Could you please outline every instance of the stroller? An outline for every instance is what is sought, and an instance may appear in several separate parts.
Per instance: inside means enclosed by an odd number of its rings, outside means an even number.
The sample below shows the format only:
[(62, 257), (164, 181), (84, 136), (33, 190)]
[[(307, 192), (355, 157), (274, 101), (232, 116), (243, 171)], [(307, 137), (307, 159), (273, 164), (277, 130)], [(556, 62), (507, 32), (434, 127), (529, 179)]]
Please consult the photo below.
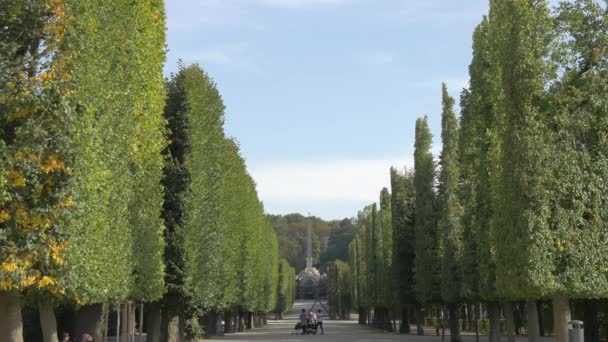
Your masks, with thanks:
[(300, 322), (296, 323), (295, 327), (293, 328), (297, 331), (303, 331), (303, 334), (312, 334), (316, 335), (317, 333), (317, 325), (315, 321), (309, 321), (304, 330)]

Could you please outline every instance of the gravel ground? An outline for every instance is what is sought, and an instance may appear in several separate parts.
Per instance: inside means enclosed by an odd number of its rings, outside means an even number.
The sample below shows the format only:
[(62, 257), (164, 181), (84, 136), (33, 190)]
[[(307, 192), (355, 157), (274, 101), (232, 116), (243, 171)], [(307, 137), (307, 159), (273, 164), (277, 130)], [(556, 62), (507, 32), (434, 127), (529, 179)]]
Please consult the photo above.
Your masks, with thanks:
[[(323, 341), (349, 342), (390, 341), (427, 342), (441, 342), (441, 337), (432, 335), (430, 329), (427, 336), (423, 336), (391, 334), (378, 330), (359, 326), (355, 320), (341, 321), (343, 320), (324, 320), (324, 328), (325, 334), (309, 335), (301, 335), (293, 329), (297, 321), (298, 313), (302, 308), (309, 309), (313, 302), (300, 301), (295, 303), (294, 308), (281, 321), (269, 320), (267, 326), (263, 328), (251, 330), (245, 333), (229, 334), (206, 341), (281, 341), (290, 342)], [(475, 342), (475, 336), (463, 336), (463, 342)], [(518, 336), (515, 342), (527, 342), (528, 340), (526, 336)], [(480, 335), (480, 342), (487, 342), (489, 337)], [(544, 338), (540, 340), (544, 342), (552, 341), (554, 339), (548, 338)], [(315, 312), (319, 308), (318, 303), (314, 308)], [(444, 339), (449, 342), (449, 335)], [(504, 337), (502, 341), (507, 341)]]

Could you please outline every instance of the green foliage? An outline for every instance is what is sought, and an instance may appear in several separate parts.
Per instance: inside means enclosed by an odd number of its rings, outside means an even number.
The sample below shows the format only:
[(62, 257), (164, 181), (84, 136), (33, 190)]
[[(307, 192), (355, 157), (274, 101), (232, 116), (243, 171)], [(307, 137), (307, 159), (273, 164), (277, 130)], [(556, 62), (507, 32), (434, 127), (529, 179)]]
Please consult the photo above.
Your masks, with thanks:
[(460, 302), (461, 284), (461, 271), (460, 267), (462, 258), (462, 213), (459, 166), (458, 135), (458, 123), (453, 109), (454, 99), (448, 95), (447, 86), (442, 84), (442, 100), (443, 104), (442, 119), (442, 140), (443, 146), (440, 158), (439, 189), (438, 193), (439, 211), (438, 230), (442, 236), (443, 248), (441, 282), (441, 294), (444, 301), (450, 303), (456, 303)]
[(395, 306), (402, 309), (405, 305), (415, 303), (414, 283), (415, 233), (415, 194), (413, 180), (413, 172), (408, 170), (401, 172), (391, 167), (391, 182), (392, 234), (393, 239), (392, 244), (393, 248), (392, 255), (392, 280), (394, 291)]
[(328, 304), (332, 309), (333, 313), (341, 318), (345, 318), (353, 307), (351, 287), (351, 273), (349, 264), (339, 260), (336, 261), (329, 264), (327, 268), (328, 284)]
[(608, 162), (606, 158), (608, 147), (608, 109), (606, 95), (608, 88), (608, 60), (605, 55), (608, 44), (608, 23), (606, 19), (606, 4), (590, 0), (580, 0), (561, 4), (557, 11), (555, 47), (552, 51), (552, 61), (558, 70), (562, 70), (550, 89), (548, 109), (552, 115), (546, 127), (552, 133), (554, 146), (550, 151), (551, 165), (550, 173), (545, 172), (545, 189), (550, 189), (551, 211), (547, 229), (542, 232), (543, 239), (535, 243), (533, 261), (536, 265), (531, 269), (532, 285), (543, 293), (550, 292), (580, 298), (606, 297), (608, 293), (608, 282), (603, 271), (608, 267), (606, 259), (600, 256), (607, 254), (608, 245), (604, 238), (608, 221), (608, 210), (605, 186), (608, 182)]
[[(377, 307), (382, 308), (392, 307), (394, 302), (394, 294), (392, 288), (392, 264), (393, 260), (392, 255), (393, 240), (391, 206), (391, 195), (385, 187), (380, 193), (380, 211), (375, 203), (365, 207), (359, 214), (357, 219), (358, 231), (355, 238), (349, 243), (349, 255), (348, 264), (350, 276), (348, 286), (344, 285), (342, 291), (349, 289), (348, 301), (352, 307), (367, 308)], [(336, 261), (335, 266), (340, 261)]]
[(383, 290), (379, 292), (378, 301), (381, 307), (388, 308), (394, 305), (394, 292), (392, 280), (392, 260), (393, 238), (391, 196), (387, 188), (382, 188), (380, 195), (380, 210), (378, 214), (379, 228), (381, 232), (381, 241), (380, 250), (382, 251), (378, 280), (378, 288)]
[(203, 310), (222, 310), (239, 307), (250, 311), (268, 311), (275, 307), (278, 282), (278, 250), (277, 239), (271, 224), (265, 220), (262, 203), (258, 199), (254, 181), (248, 173), (236, 142), (226, 137), (223, 129), (224, 105), (213, 81), (196, 65), (180, 69), (169, 85), (179, 97), (169, 100), (170, 106), (176, 106), (176, 113), (185, 112), (186, 121), (173, 123), (175, 129), (187, 132), (185, 137), (175, 142), (176, 158), (180, 159), (179, 153), (183, 150), (185, 170), (178, 166), (173, 171), (186, 182), (191, 179), (190, 187), (181, 185), (183, 192), (175, 194), (174, 221), (178, 222), (183, 219), (183, 231), (177, 231), (176, 240), (181, 246), (175, 262), (179, 264), (179, 253), (183, 253), (184, 292), (188, 294), (192, 305)]
[[(164, 291), (162, 253), (163, 245), (160, 212), (162, 201), (161, 179), (163, 162), (161, 152), (165, 145), (162, 111), (164, 100), (162, 73), (164, 58), (164, 17), (162, 1), (145, 1), (134, 4), (66, 0), (45, 3), (41, 1), (10, 1), (2, 3), (3, 23), (2, 64), (3, 72), (2, 139), (8, 150), (4, 155), (2, 169), (14, 191), (3, 199), (12, 227), (2, 240), (10, 254), (9, 259), (24, 258), (28, 272), (13, 274), (11, 282), (21, 288), (37, 287), (60, 297), (66, 296), (83, 304), (130, 297), (141, 300), (154, 300)], [(29, 186), (38, 199), (24, 197), (20, 191)], [(20, 237), (15, 228), (28, 225), (31, 229)], [(45, 261), (36, 253), (45, 249)]]
[(416, 120), (416, 132), (414, 160), (415, 215), (416, 219), (415, 224), (415, 288), (417, 300), (422, 303), (435, 303), (440, 301), (441, 253), (440, 249), (441, 243), (437, 228), (436, 197), (434, 188), (435, 174), (435, 164), (430, 150), (432, 141), (432, 136), (428, 126), (427, 117)]
[(164, 147), (162, 109), (164, 102), (162, 71), (164, 59), (164, 18), (162, 1), (146, 1), (135, 4), (99, 2), (92, 5), (86, 1), (66, 1), (66, 17), (73, 18), (65, 27), (65, 42), (74, 56), (69, 64), (73, 79), (73, 98), (85, 110), (75, 125), (73, 180), (75, 209), (70, 219), (70, 239), (78, 242), (69, 251), (66, 260), (72, 267), (66, 281), (85, 302), (99, 302), (108, 298), (125, 298), (128, 294), (139, 299), (157, 299), (163, 292), (162, 237), (162, 225), (159, 217), (162, 203), (161, 179), (163, 162), (161, 152)]
[(321, 255), (320, 254), (319, 261), (320, 269), (324, 269), (324, 266), (331, 261), (337, 260), (348, 261), (348, 246), (355, 236), (357, 231), (357, 227), (353, 220), (346, 218), (340, 221), (334, 221), (330, 222), (331, 228), (328, 239), (327, 247)]
[(275, 311), (280, 312), (284, 312), (290, 309), (293, 305), (295, 297), (296, 277), (295, 269), (290, 265), (286, 259), (281, 259), (279, 266), (279, 280), (277, 290), (277, 300), (275, 308)]
[(545, 104), (545, 83), (548, 76), (549, 68), (545, 61), (548, 53), (549, 32), (551, 24), (548, 7), (544, 1), (515, 1), (491, 2), (489, 31), (490, 49), (493, 54), (496, 71), (492, 73), (502, 82), (493, 91), (493, 106), (496, 136), (499, 141), (498, 164), (500, 168), (493, 176), (496, 185), (495, 202), (491, 242), (496, 251), (496, 286), (500, 295), (515, 299), (535, 298), (545, 294), (545, 287), (550, 283), (533, 284), (534, 279), (539, 280), (544, 277), (543, 273), (550, 272), (549, 265), (539, 252), (538, 247), (547, 243), (544, 236), (550, 229), (548, 223), (551, 199), (546, 189), (546, 172), (550, 170), (551, 141), (543, 122), (543, 108)]

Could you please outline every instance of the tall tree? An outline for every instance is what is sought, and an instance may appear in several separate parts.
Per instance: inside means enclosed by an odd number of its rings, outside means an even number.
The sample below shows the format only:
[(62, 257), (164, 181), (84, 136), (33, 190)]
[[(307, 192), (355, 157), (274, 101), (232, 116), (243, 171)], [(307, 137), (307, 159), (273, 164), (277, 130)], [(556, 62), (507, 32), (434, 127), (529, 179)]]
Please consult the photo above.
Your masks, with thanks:
[(409, 310), (411, 305), (416, 303), (414, 291), (414, 281), (413, 276), (414, 272), (415, 244), (415, 193), (413, 183), (413, 173), (407, 169), (402, 173), (391, 167), (391, 194), (393, 251), (392, 252), (392, 269), (393, 285), (395, 297), (394, 298), (397, 309), (401, 310), (401, 318), (400, 333), (410, 333), (410, 325)]
[(426, 117), (417, 119), (416, 124), (415, 149), (414, 156), (415, 172), (414, 176), (415, 198), (415, 231), (416, 235), (415, 242), (415, 287), (417, 299), (421, 303), (437, 303), (441, 301), (440, 284), (441, 268), (440, 249), (441, 243), (437, 228), (436, 197), (434, 184), (435, 180), (435, 163), (431, 151), (432, 137), (428, 124), (428, 118)]
[[(2, 165), (12, 189), (2, 202), (3, 224), (7, 225), (2, 258), (7, 261), (2, 273), (3, 290), (24, 290), (39, 298), (46, 328), (53, 326), (52, 305), (54, 300), (77, 301), (82, 307), (79, 319), (91, 314), (90, 324), (78, 319), (76, 330), (88, 330), (101, 340), (101, 303), (110, 299), (155, 300), (164, 292), (162, 253), (162, 223), (159, 216), (162, 204), (162, 188), (160, 184), (163, 162), (161, 152), (165, 145), (162, 114), (164, 96), (162, 72), (165, 42), (163, 1), (144, 1), (136, 3), (94, 3), (72, 0), (43, 3), (39, 1), (5, 1), (0, 7), (3, 23), (2, 39), (3, 91), (2, 140), (8, 150)], [(20, 271), (9, 264), (15, 262), (29, 269)]]
[(454, 110), (454, 99), (448, 94), (447, 86), (442, 84), (442, 139), (443, 147), (440, 157), (439, 188), (438, 195), (439, 213), (438, 228), (442, 238), (443, 248), (441, 282), (441, 289), (442, 299), (448, 304), (450, 324), (451, 342), (457, 342), (462, 340), (459, 329), (459, 304), (461, 300), (461, 271), (460, 267), (462, 255), (462, 228), (461, 224), (462, 212), (459, 183), (458, 140), (458, 124)]

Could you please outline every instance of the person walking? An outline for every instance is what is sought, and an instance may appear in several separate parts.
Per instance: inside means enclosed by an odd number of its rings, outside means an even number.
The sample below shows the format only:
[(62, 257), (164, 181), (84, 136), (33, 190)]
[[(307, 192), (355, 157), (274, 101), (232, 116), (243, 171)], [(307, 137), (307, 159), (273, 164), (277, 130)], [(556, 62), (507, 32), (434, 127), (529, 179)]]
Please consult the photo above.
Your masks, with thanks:
[(300, 326), (301, 330), (302, 328), (302, 333), (303, 335), (306, 334), (307, 330), (308, 322), (308, 316), (306, 313), (306, 309), (302, 309), (300, 315), (299, 314)]
[(321, 330), (321, 334), (324, 334), (323, 327), (323, 320), (322, 311), (320, 308), (317, 312), (316, 319), (316, 323), (317, 329), (320, 328)]

